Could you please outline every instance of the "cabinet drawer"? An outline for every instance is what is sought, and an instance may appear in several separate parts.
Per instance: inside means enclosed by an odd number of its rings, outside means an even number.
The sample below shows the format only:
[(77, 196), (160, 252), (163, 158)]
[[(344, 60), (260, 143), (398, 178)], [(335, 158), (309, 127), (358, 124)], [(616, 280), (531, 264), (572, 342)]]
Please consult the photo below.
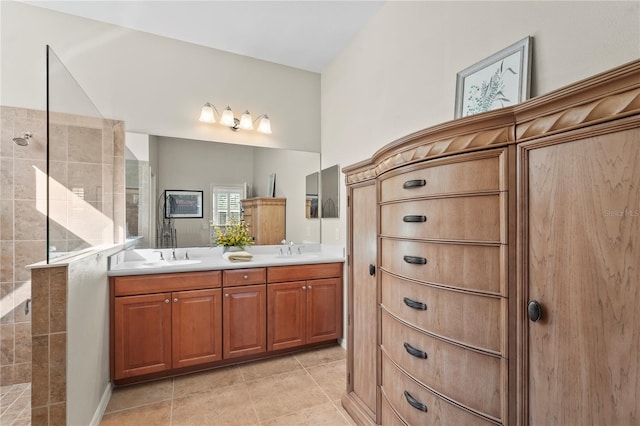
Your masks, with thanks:
[[(385, 409), (389, 410), (395, 409), (408, 425), (430, 425), (434, 424), (455, 425), (494, 425), (489, 420), (465, 410), (437, 396), (420, 385), (402, 372), (387, 356), (382, 355), (382, 371), (383, 415), (385, 410), (384, 403), (387, 398), (390, 406)], [(391, 419), (396, 416), (394, 412), (392, 417), (387, 414)], [(401, 424), (398, 420), (395, 424)]]
[(383, 272), (381, 278), (382, 304), (388, 311), (407, 322), (432, 333), (479, 349), (502, 353), (502, 339), (505, 322), (502, 315), (506, 310), (507, 300), (500, 297), (484, 296), (464, 292), (433, 287), (401, 279)]
[(256, 284), (262, 284), (266, 283), (266, 268), (250, 268), (246, 269), (223, 270), (223, 286), (226, 287), (247, 285)]
[(416, 280), (465, 289), (503, 295), (507, 296), (506, 273), (507, 267), (506, 246), (500, 246), (434, 243), (402, 240), (381, 239), (381, 268), (398, 275)]
[(389, 402), (383, 392), (381, 400), (381, 424), (387, 426), (406, 426), (406, 423), (402, 420), (391, 406)]
[(295, 265), (289, 266), (269, 267), (267, 273), (268, 281), (269, 283), (276, 282), (307, 280), (323, 278), (336, 278), (342, 276), (343, 263), (327, 263), (325, 264)]
[(206, 272), (195, 272), (175, 273), (144, 275), (114, 277), (113, 280), (115, 288), (115, 296), (121, 296), (187, 290), (191, 290), (221, 287), (221, 271), (208, 271)]
[[(506, 376), (506, 361), (499, 357), (489, 355), (455, 345), (423, 333), (400, 322), (382, 308), (382, 350), (394, 361), (416, 379), (429, 387), (455, 401), (479, 412), (497, 418), (501, 418), (502, 399), (504, 395), (502, 387)], [(424, 353), (425, 358), (409, 354), (409, 350)]]
[(408, 238), (420, 238), (442, 240), (464, 240), (488, 242), (501, 242), (501, 236), (507, 233), (501, 233), (501, 223), (507, 223), (501, 218), (505, 217), (501, 207), (501, 195), (484, 195), (478, 196), (443, 198), (386, 204), (381, 206), (381, 235), (386, 236)]
[(506, 189), (506, 184), (500, 180), (505, 174), (500, 171), (501, 160), (505, 155), (505, 150), (489, 152), (490, 157), (439, 165), (431, 162), (417, 166), (409, 166), (395, 172), (388, 178), (381, 181), (380, 191), (382, 202), (421, 197), (460, 193), (501, 191)]

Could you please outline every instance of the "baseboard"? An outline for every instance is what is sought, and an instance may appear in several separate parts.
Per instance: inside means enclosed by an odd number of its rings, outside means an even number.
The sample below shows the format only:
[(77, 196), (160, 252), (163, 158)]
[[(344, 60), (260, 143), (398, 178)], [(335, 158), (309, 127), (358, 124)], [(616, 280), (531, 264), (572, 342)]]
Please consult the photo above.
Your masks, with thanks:
[(104, 391), (99, 404), (90, 423), (90, 426), (99, 426), (100, 423), (105, 412), (111, 396), (113, 387), (111, 383), (112, 382), (108, 382), (106, 387)]

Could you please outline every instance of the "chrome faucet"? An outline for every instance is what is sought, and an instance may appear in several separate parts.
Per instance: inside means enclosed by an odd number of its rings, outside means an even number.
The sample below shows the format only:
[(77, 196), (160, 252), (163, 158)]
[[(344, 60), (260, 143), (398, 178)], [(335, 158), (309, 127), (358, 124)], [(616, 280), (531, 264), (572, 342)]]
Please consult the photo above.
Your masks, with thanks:
[(152, 252), (156, 253), (156, 252), (160, 254), (160, 260), (165, 260), (163, 255), (162, 251), (158, 250), (155, 250)]
[(175, 248), (172, 248), (172, 253), (171, 260), (177, 260), (175, 252)]

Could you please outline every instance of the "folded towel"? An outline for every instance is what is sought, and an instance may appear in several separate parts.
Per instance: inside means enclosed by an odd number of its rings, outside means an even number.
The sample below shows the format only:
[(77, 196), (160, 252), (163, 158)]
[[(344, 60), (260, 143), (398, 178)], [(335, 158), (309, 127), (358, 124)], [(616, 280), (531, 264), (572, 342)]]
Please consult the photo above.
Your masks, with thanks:
[(223, 258), (228, 261), (231, 262), (237, 262), (248, 261), (252, 260), (252, 254), (245, 251), (237, 251), (235, 252), (228, 252), (223, 254)]

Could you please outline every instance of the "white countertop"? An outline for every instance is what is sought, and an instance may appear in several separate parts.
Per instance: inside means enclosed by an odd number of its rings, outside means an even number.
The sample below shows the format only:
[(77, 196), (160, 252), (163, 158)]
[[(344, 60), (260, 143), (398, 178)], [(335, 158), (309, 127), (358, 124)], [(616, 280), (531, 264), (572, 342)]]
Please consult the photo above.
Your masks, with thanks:
[[(292, 265), (344, 262), (344, 251), (342, 247), (319, 244), (296, 244), (291, 247), (292, 254), (288, 254), (288, 246), (256, 246), (248, 247), (244, 250), (254, 255), (251, 261), (231, 262), (222, 258), (222, 247), (192, 248), (181, 248), (175, 249), (176, 260), (172, 260), (172, 249), (144, 249), (126, 250), (109, 257), (109, 276), (141, 275), (167, 273), (217, 270)], [(160, 260), (160, 251), (165, 260)], [(184, 257), (188, 252), (188, 260)], [(282, 247), (283, 255), (279, 253)]]

